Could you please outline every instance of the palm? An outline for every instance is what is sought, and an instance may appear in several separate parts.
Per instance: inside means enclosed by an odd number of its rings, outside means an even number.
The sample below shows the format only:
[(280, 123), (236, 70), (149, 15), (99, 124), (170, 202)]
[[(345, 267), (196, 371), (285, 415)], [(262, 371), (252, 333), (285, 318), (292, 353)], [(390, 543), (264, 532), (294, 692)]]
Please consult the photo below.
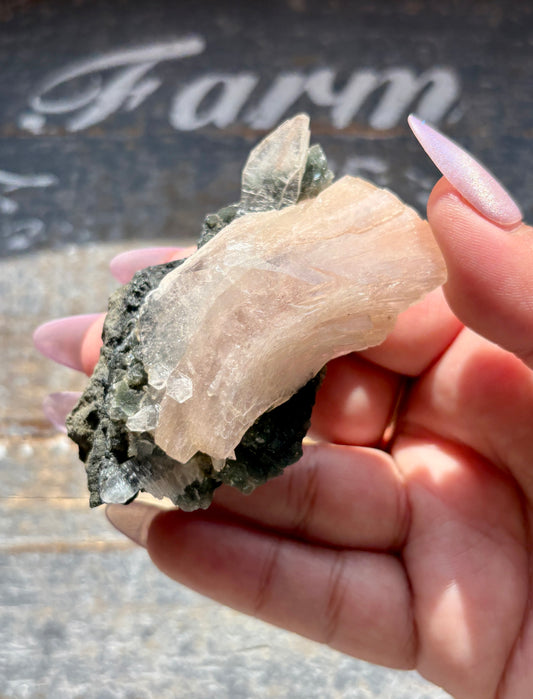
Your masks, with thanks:
[[(477, 698), (518, 696), (516, 682), (531, 682), (527, 659), (529, 538), (528, 455), (533, 436), (528, 418), (533, 404), (533, 381), (531, 373), (519, 360), (460, 326), (438, 292), (403, 316), (396, 330), (382, 347), (332, 363), (314, 414), (315, 432), (323, 441), (307, 448), (303, 461), (247, 498), (222, 488), (208, 514), (190, 515), (175, 512), (158, 517), (150, 530), (148, 548), (156, 564), (173, 577), (228, 604), (362, 658), (396, 667), (413, 667), (458, 697)], [(411, 374), (398, 411), (395, 434), (387, 452), (379, 448), (404, 379), (399, 371)]]
[[(523, 357), (524, 362), (461, 325), (438, 290), (402, 315), (392, 335), (379, 347), (331, 362), (313, 414), (314, 444), (307, 445), (302, 460), (249, 496), (221, 487), (207, 513), (160, 512), (148, 505), (133, 504), (121, 513), (119, 527), (147, 548), (154, 562), (168, 575), (226, 604), (364, 659), (400, 668), (415, 668), (459, 699), (525, 699), (531, 696), (533, 644), (531, 604), (533, 470), (529, 467), (532, 448), (533, 368), (533, 327), (529, 301), (533, 296), (531, 228), (522, 225), (510, 234), (481, 217), (463, 201), (444, 179), (435, 188), (428, 206), (429, 218), (448, 265), (447, 295), (457, 314), (470, 327)], [(91, 327), (82, 343), (73, 338), (71, 353), (79, 354), (79, 365), (90, 371), (98, 356), (100, 321)]]

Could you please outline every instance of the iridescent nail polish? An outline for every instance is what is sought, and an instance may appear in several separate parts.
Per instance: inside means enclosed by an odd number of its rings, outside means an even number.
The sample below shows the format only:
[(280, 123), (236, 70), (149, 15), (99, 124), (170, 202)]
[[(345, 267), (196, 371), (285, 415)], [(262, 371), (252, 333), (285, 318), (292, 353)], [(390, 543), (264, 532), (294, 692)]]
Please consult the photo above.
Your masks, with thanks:
[(414, 115), (409, 115), (408, 122), (414, 134), (427, 154), (436, 166), (446, 178), (471, 205), (481, 214), (495, 223), (505, 226), (517, 224), (523, 219), (520, 209), (505, 189), (486, 168), (456, 143)]

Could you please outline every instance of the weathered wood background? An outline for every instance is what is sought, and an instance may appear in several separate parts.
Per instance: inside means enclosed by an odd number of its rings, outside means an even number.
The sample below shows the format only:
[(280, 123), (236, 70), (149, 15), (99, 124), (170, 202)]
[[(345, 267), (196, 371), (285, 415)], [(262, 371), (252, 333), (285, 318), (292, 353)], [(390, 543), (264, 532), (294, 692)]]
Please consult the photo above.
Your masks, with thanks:
[(106, 263), (115, 253), (135, 245), (185, 242), (196, 236), (202, 216), (237, 197), (239, 171), (249, 147), (280, 120), (302, 110), (310, 112), (315, 139), (322, 143), (338, 174), (359, 174), (394, 190), (422, 210), (437, 173), (408, 132), (404, 118), (413, 109), (471, 149), (505, 182), (531, 220), (533, 197), (531, 166), (533, 123), (533, 15), (531, 4), (514, 0), (495, 2), (344, 1), (214, 2), (119, 0), (0, 2), (0, 469), (0, 696), (5, 697), (282, 697), (433, 698), (445, 696), (413, 675), (380, 670), (230, 612), (164, 579), (140, 552), (109, 529), (100, 511), (88, 511), (83, 471), (70, 444), (44, 421), (39, 404), (49, 391), (81, 388), (84, 379), (39, 357), (30, 346), (33, 327), (50, 318), (102, 309), (113, 284)]

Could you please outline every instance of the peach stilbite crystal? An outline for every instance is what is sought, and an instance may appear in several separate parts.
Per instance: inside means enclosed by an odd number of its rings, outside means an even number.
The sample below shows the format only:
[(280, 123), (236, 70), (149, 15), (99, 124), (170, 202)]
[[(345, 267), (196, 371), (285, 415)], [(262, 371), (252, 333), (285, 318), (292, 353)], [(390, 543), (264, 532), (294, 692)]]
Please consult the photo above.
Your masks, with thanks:
[[(137, 324), (149, 386), (141, 410), (131, 418), (140, 432), (144, 427), (167, 454), (185, 464), (199, 451), (210, 456), (216, 469), (232, 456), (244, 433), (260, 415), (286, 401), (332, 358), (380, 343), (392, 329), (398, 314), (445, 281), (445, 264), (427, 223), (391, 193), (360, 179), (346, 176), (323, 191), (318, 197), (275, 211), (250, 213), (234, 220), (179, 267), (167, 275), (145, 301)], [(150, 416), (144, 425), (143, 414)]]

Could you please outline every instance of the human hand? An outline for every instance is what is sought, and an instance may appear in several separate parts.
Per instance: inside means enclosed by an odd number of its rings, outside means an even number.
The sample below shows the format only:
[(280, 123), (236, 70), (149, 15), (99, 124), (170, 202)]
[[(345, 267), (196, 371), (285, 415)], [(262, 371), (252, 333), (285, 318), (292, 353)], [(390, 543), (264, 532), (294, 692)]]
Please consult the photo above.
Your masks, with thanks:
[[(147, 550), (155, 564), (170, 577), (232, 607), (364, 659), (396, 668), (414, 668), (459, 699), (518, 699), (530, 697), (533, 680), (532, 566), (533, 476), (530, 465), (533, 442), (533, 395), (532, 228), (493, 221), (477, 212), (446, 179), (436, 185), (428, 205), (428, 217), (446, 259), (449, 275), (445, 297), (439, 289), (401, 316), (392, 334), (381, 346), (331, 362), (313, 414), (313, 433), (318, 442), (306, 445), (302, 460), (249, 496), (220, 487), (208, 512), (162, 511), (141, 503), (107, 508), (110, 521)], [(61, 326), (70, 364), (90, 371), (98, 352), (97, 318), (78, 325)]]

